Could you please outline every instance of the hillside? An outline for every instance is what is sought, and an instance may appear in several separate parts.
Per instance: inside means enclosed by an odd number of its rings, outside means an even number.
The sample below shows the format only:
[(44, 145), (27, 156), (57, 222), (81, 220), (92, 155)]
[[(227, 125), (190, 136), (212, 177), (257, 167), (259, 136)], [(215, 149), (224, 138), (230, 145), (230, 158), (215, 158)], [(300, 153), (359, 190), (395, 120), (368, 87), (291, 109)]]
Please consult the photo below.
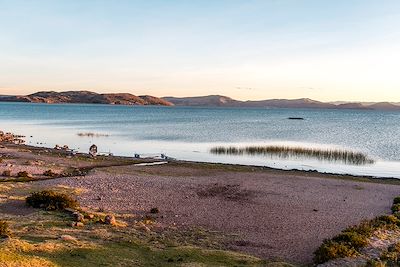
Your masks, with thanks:
[(173, 103), (178, 106), (213, 106), (217, 107), (220, 106), (233, 107), (242, 106), (243, 102), (242, 101), (238, 101), (228, 97), (219, 95), (208, 95), (210, 96), (188, 97), (179, 98), (175, 97), (164, 97), (163, 99)]
[(351, 109), (374, 110), (400, 110), (400, 104), (396, 103), (392, 103), (380, 102), (376, 103), (346, 102), (335, 102), (327, 103), (306, 98), (296, 99), (274, 99), (254, 101), (239, 101), (225, 96), (217, 95), (209, 95), (211, 96), (188, 97), (176, 98), (178, 97), (164, 97), (163, 99), (168, 101), (177, 106), (192, 106), (215, 107), (253, 107), (276, 108), (317, 108), (340, 109)]
[(47, 103), (51, 104), (58, 103), (77, 103), (100, 104), (127, 105), (155, 105), (172, 106), (173, 104), (165, 100), (156, 97), (150, 96), (136, 96), (128, 93), (108, 94), (100, 94), (88, 91), (72, 91), (62, 92), (47, 91), (43, 92), (39, 92), (25, 96), (7, 96), (0, 99), (0, 101), (17, 102)]

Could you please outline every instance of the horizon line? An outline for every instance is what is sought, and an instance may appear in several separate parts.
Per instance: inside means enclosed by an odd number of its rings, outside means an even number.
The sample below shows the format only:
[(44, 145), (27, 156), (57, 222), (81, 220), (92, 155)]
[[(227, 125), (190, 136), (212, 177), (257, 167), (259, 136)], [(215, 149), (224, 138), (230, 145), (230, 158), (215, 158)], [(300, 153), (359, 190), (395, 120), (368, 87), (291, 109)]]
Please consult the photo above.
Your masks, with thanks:
[(89, 92), (99, 94), (129, 94), (137, 96), (143, 96), (147, 95), (156, 97), (161, 98), (187, 98), (204, 97), (213, 96), (226, 97), (236, 101), (246, 102), (253, 101), (279, 100), (302, 100), (306, 99), (319, 102), (326, 103), (335, 103), (339, 102), (348, 103), (400, 103), (400, 100), (391, 101), (387, 100), (370, 101), (354, 100), (331, 100), (327, 101), (309, 97), (280, 98), (273, 98), (251, 99), (240, 99), (234, 98), (229, 96), (216, 93), (214, 94), (201, 95), (185, 96), (174, 96), (172, 95), (156, 96), (152, 94), (135, 94), (131, 92), (117, 92), (119, 93), (111, 92), (99, 92), (92, 90), (88, 89), (76, 90), (57, 90), (53, 89), (51, 90), (44, 90), (34, 91), (33, 93), (25, 94), (0, 94), (0, 96), (26, 96), (37, 93), (42, 92), (53, 92), (57, 93), (72, 92)]

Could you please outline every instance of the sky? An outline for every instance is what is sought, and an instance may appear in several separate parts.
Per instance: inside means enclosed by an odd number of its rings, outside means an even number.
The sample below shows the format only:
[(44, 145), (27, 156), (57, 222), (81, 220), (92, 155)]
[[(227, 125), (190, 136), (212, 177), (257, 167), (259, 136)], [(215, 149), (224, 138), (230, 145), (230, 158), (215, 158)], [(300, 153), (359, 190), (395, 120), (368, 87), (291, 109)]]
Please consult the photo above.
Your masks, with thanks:
[(337, 0), (333, 1), (307, 0), (122, 0), (115, 1), (89, 0), (0, 0), (0, 94), (27, 94), (39, 91), (89, 90), (102, 93), (126, 92), (138, 95), (147, 94), (158, 96), (188, 96), (218, 94), (244, 100), (276, 98), (311, 98), (323, 101), (400, 101), (400, 0)]

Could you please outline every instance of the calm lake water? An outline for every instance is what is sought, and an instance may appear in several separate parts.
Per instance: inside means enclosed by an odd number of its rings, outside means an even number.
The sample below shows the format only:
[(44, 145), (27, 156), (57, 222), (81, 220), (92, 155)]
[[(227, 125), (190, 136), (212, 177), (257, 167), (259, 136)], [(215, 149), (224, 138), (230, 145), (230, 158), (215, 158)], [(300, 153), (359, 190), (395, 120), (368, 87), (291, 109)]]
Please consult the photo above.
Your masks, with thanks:
[[(162, 153), (178, 159), (199, 161), (258, 165), (286, 169), (316, 170), (324, 172), (400, 178), (400, 112), (347, 110), (293, 109), (220, 108), (165, 107), (61, 104), (0, 103), (0, 129), (27, 136), (27, 144), (49, 147), (65, 144), (82, 152), (87, 152), (91, 144), (95, 143), (101, 152), (111, 152), (117, 155), (132, 156), (136, 153), (146, 156), (154, 156)], [(279, 144), (308, 147), (343, 148), (364, 152), (377, 161), (372, 165), (356, 166), (325, 162), (308, 159), (283, 159), (259, 156), (231, 156), (213, 155), (209, 153), (211, 147), (221, 145), (238, 145), (260, 145)], [(100, 137), (81, 137), (77, 134), (82, 132), (90, 132), (109, 135)], [(302, 117), (306, 120), (288, 120), (288, 117)]]

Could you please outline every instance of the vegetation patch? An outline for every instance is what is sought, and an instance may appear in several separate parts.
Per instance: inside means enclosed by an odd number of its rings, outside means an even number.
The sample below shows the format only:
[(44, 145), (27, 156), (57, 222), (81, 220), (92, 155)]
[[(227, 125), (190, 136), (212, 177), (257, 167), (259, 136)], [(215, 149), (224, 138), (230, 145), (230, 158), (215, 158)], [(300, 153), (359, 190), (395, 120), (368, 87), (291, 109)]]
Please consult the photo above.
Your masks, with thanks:
[(30, 174), (26, 171), (20, 171), (19, 173), (18, 171), (17, 177), (20, 178), (32, 178), (32, 175)]
[(89, 132), (84, 132), (76, 134), (81, 137), (107, 137), (110, 135), (106, 134), (95, 133)]
[(60, 175), (54, 172), (50, 169), (46, 171), (42, 174), (45, 176), (50, 177), (56, 177)]
[(306, 148), (302, 147), (276, 146), (258, 146), (236, 147), (231, 146), (227, 147), (220, 146), (218, 147), (211, 148), (210, 153), (222, 155), (248, 155), (255, 156), (253, 155), (272, 156), (282, 158), (310, 158), (322, 161), (341, 162), (347, 164), (358, 165), (373, 164), (374, 160), (363, 153), (349, 150), (339, 149)]
[(6, 221), (0, 220), (0, 238), (5, 238), (10, 236), (9, 224)]
[(71, 197), (65, 194), (49, 190), (45, 190), (40, 192), (35, 192), (26, 198), (26, 203), (27, 205), (35, 208), (39, 208), (47, 210), (63, 210), (67, 208), (75, 209), (75, 208), (79, 207), (79, 203)]
[[(385, 215), (377, 217), (371, 220), (365, 221), (358, 225), (347, 228), (340, 234), (330, 239), (325, 240), (321, 246), (314, 252), (314, 262), (318, 264), (326, 262), (335, 259), (359, 255), (361, 249), (365, 247), (369, 244), (369, 238), (378, 230), (396, 230), (400, 228), (400, 215), (399, 211), (400, 197), (396, 197), (393, 202), (392, 211), (394, 215)], [(369, 262), (370, 266), (379, 266), (377, 265), (370, 265), (376, 263)], [(400, 244), (398, 247), (400, 253)], [(388, 253), (388, 255), (392, 255), (393, 253)]]

